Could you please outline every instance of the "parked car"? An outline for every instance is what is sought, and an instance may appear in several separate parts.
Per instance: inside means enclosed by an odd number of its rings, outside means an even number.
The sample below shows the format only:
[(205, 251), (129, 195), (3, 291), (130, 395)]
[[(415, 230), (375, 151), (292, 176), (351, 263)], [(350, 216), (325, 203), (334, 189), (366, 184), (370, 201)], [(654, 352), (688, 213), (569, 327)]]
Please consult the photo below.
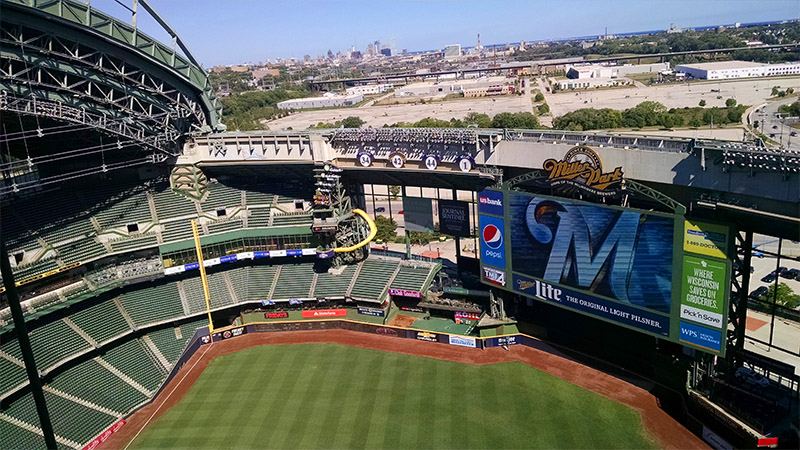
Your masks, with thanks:
[(795, 137), (793, 136), (797, 136), (797, 132), (796, 131), (792, 131), (791, 133), (790, 131), (790, 136)]
[(773, 272), (766, 275), (762, 278), (761, 277), (761, 281), (766, 283), (770, 283), (774, 282), (777, 277), (774, 272)]
[(789, 276), (787, 276), (788, 270), (788, 268), (783, 266), (779, 267), (778, 268), (774, 273), (777, 273), (775, 274), (784, 278), (789, 278)]
[(774, 138), (775, 136), (774, 132), (773, 134), (772, 132), (769, 136), (770, 138)]
[(779, 127), (777, 125), (773, 125), (772, 128), (772, 129), (776, 129)]
[(765, 387), (769, 385), (769, 379), (766, 378), (753, 370), (746, 367), (740, 367), (736, 372), (736, 377), (741, 380), (746, 384), (758, 387)]
[(380, 213), (387, 211), (385, 207), (377, 207), (376, 209), (375, 207), (375, 212)]
[(767, 293), (769, 289), (765, 286), (760, 286), (760, 287), (756, 289), (749, 294), (749, 297), (753, 299), (757, 299), (766, 294), (768, 294)]
[(795, 268), (788, 270), (783, 276), (785, 277), (783, 278), (793, 279), (797, 279), (800, 275), (800, 269)]

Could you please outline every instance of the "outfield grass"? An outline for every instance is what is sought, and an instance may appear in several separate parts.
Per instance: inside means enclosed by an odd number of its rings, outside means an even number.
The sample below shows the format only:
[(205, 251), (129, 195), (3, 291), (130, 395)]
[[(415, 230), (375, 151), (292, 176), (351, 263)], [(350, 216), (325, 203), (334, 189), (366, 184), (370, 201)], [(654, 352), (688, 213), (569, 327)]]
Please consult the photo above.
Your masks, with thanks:
[(572, 449), (655, 448), (655, 442), (644, 432), (638, 412), (521, 363), (503, 363), (484, 367), (331, 344), (304, 344), (280, 346), (262, 346), (215, 358), (186, 395), (174, 408), (150, 424), (131, 445), (133, 449), (303, 449), (324, 448), (347, 449), (374, 448), (416, 449), (429, 448)]

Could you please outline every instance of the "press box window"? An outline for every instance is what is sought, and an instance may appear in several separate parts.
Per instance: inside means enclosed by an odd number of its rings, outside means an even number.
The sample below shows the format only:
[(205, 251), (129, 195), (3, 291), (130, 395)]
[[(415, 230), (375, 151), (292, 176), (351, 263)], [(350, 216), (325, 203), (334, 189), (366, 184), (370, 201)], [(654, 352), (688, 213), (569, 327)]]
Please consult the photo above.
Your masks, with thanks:
[(139, 232), (139, 228), (138, 223), (133, 223), (131, 224), (127, 224), (127, 229), (128, 233), (132, 233)]
[(224, 217), (228, 214), (227, 213), (225, 208), (220, 208), (216, 210), (216, 213), (217, 217)]
[(294, 202), (296, 210), (303, 210), (304, 208), (304, 204), (303, 200), (295, 200)]

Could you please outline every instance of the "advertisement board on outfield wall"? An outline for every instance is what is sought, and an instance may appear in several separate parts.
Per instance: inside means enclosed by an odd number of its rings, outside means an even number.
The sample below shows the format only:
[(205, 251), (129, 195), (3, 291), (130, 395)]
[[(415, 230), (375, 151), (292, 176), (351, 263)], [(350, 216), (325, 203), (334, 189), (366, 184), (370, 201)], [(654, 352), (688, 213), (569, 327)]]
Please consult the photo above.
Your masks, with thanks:
[(731, 236), (729, 226), (688, 220), (681, 215), (603, 205), (575, 200), (514, 191), (487, 190), (480, 194), (486, 198), (480, 215), (482, 282), (523, 295), (534, 301), (549, 303), (622, 326), (719, 355), (724, 355), (731, 270), (726, 256), (730, 254)]

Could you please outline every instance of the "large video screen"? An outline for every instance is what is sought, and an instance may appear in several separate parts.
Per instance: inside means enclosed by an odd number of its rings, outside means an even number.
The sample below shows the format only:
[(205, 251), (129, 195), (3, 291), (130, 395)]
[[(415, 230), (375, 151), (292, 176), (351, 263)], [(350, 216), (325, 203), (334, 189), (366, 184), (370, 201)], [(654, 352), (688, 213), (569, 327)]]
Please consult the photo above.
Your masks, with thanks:
[(674, 230), (674, 217), (644, 214), (634, 210), (619, 210), (596, 205), (577, 203), (569, 200), (533, 196), (522, 193), (512, 193), (509, 198), (511, 254), (512, 266), (515, 272), (549, 282), (580, 289), (621, 302), (665, 313), (670, 313), (672, 290)]
[(730, 231), (728, 225), (697, 222), (678, 215), (618, 207), (514, 191), (487, 190), (479, 194), (481, 279), (484, 283), (522, 295), (533, 301), (548, 303), (715, 354), (724, 355), (730, 275)]

